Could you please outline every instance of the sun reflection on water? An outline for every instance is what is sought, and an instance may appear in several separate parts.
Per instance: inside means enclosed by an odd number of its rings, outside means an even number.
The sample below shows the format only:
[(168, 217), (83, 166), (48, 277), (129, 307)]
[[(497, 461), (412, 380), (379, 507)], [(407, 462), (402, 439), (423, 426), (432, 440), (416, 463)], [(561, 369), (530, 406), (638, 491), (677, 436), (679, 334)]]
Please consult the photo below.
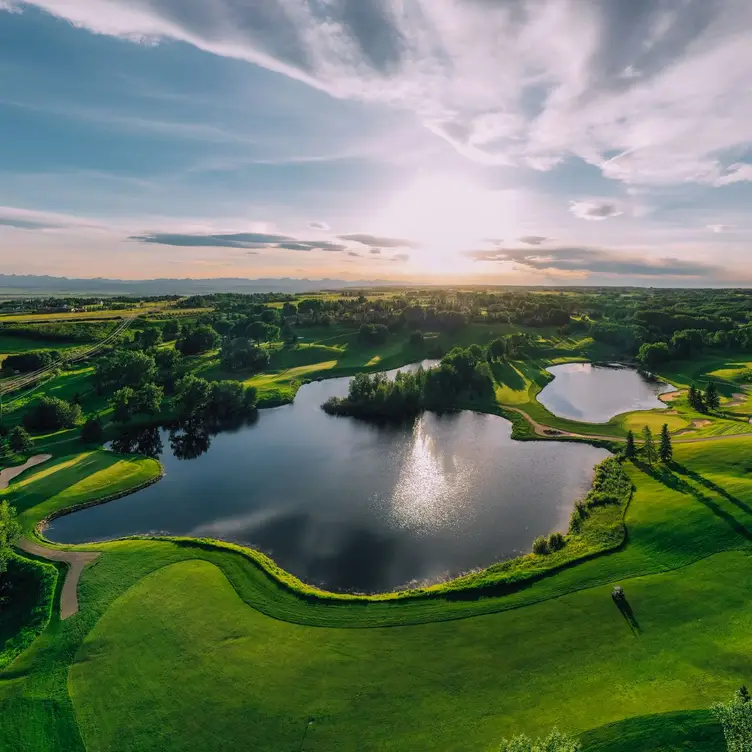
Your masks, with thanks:
[(411, 444), (403, 459), (403, 463), (391, 499), (390, 513), (396, 526), (424, 534), (440, 529), (454, 526), (459, 520), (469, 514), (466, 501), (473, 471), (472, 463), (460, 456), (450, 447), (445, 446), (441, 448), (426, 428), (425, 419), (420, 419), (415, 425)]

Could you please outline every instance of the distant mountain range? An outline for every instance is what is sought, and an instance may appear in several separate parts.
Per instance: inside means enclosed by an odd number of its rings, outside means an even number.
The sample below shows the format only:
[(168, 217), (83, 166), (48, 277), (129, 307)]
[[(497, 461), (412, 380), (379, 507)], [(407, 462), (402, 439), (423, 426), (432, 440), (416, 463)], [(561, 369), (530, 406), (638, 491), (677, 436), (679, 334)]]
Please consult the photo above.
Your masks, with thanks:
[(125, 280), (100, 278), (86, 279), (29, 275), (10, 275), (0, 274), (0, 297), (40, 296), (58, 294), (99, 295), (141, 295), (146, 296), (207, 294), (221, 292), (248, 293), (269, 292), (299, 293), (335, 289), (387, 286), (398, 286), (402, 284), (386, 280), (363, 280), (351, 281), (336, 279), (261, 278), (257, 279), (231, 278), (203, 279), (173, 279)]

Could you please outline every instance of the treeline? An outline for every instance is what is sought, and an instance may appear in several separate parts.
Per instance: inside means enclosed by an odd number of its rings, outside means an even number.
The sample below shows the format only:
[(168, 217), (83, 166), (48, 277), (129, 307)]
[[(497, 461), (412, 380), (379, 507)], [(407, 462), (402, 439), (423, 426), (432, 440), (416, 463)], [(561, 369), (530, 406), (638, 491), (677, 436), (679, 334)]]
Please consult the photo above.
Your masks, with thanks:
[(330, 399), (321, 407), (331, 415), (345, 415), (365, 419), (377, 420), (400, 421), (413, 418), (425, 409), (437, 411), (453, 409), (462, 398), (491, 396), (494, 387), (493, 376), (488, 362), (492, 357), (488, 349), (475, 345), (467, 349), (455, 348), (443, 357), (439, 365), (425, 370), (421, 368), (414, 372), (398, 372), (393, 380), (384, 374), (358, 374), (351, 380), (347, 397)]
[(112, 332), (114, 326), (112, 321), (100, 322), (62, 322), (37, 323), (0, 324), (0, 336), (19, 337), (34, 340), (43, 340), (55, 342), (95, 342), (103, 339)]

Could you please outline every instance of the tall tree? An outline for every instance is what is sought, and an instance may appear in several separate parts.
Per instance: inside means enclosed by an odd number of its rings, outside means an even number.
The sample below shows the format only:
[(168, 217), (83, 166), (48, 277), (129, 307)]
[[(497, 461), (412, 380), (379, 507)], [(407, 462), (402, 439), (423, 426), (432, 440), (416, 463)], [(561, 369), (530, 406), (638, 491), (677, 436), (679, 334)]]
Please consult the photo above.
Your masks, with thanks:
[(629, 430), (626, 437), (625, 456), (628, 459), (632, 459), (636, 456), (636, 452), (635, 441), (633, 432)]
[(646, 462), (651, 465), (657, 460), (657, 454), (652, 432), (649, 426), (646, 425), (642, 432), (643, 445), (642, 449)]
[(8, 442), (12, 451), (17, 454), (29, 454), (33, 448), (33, 442), (28, 432), (21, 426), (16, 426), (11, 429), (8, 435)]
[(720, 406), (720, 395), (717, 389), (715, 382), (710, 381), (705, 392), (705, 403), (710, 410), (717, 410)]
[(671, 461), (673, 457), (672, 440), (669, 431), (668, 424), (663, 424), (661, 431), (659, 450), (659, 455), (662, 462), (667, 463)]
[(701, 391), (696, 386), (692, 385), (689, 389), (688, 394), (688, 402), (691, 407), (698, 412), (705, 413), (707, 410), (705, 399)]

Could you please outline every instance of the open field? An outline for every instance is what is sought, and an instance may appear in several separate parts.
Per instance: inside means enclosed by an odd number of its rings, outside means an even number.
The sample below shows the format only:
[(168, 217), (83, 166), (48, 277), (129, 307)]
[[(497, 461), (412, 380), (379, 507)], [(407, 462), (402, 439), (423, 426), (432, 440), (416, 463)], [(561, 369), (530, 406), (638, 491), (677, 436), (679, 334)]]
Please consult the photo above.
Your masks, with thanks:
[[(508, 596), (466, 600), (438, 598), (364, 605), (303, 600), (279, 585), (239, 551), (186, 542), (130, 541), (95, 546), (104, 555), (82, 576), (80, 615), (62, 624), (53, 617), (49, 630), (0, 679), (3, 717), (18, 719), (0, 728), (0, 743), (11, 749), (122, 750), (175, 749), (295, 749), (311, 716), (305, 750), (492, 749), (502, 736), (521, 730), (537, 734), (556, 724), (583, 735), (587, 750), (653, 750), (652, 740), (662, 734), (693, 744), (674, 748), (719, 752), (719, 733), (704, 709), (749, 679), (752, 625), (741, 583), (752, 576), (752, 486), (748, 439), (676, 446), (676, 463), (670, 469), (629, 467), (636, 490), (627, 514), (629, 542), (621, 551), (567, 569)], [(68, 458), (24, 476), (7, 491), (21, 508), (26, 530), (52, 510), (110, 490), (111, 480), (135, 484), (150, 469), (143, 465), (129, 478), (120, 473), (125, 459), (109, 463), (97, 454)], [(629, 623), (608, 596), (612, 582), (624, 584), (633, 616)], [(86, 462), (95, 462), (94, 484), (84, 485)], [(610, 747), (615, 734), (623, 743), (627, 728), (631, 746)], [(205, 710), (197, 721), (196, 704)], [(66, 688), (70, 665), (70, 700)]]

